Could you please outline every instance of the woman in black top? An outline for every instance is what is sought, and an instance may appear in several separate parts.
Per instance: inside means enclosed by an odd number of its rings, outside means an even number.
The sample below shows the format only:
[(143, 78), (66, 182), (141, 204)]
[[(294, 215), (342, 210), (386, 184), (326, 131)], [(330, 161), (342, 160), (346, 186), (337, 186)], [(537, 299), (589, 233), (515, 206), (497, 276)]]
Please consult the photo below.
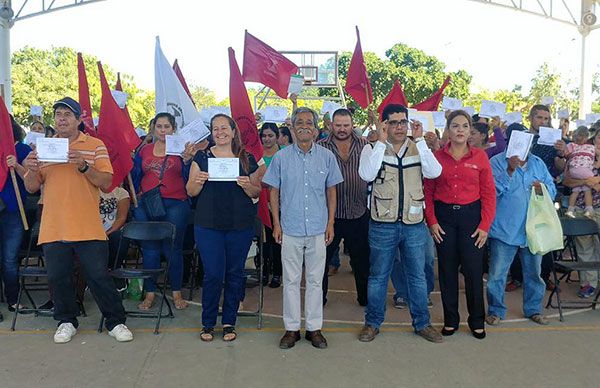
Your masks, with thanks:
[[(261, 187), (252, 183), (249, 176), (257, 170), (258, 166), (253, 156), (246, 152), (241, 144), (240, 134), (233, 119), (226, 115), (218, 114), (211, 119), (211, 131), (215, 145), (195, 156), (186, 187), (188, 195), (192, 197), (198, 196), (195, 214), (195, 238), (204, 268), (202, 303), (203, 307), (201, 340), (210, 342), (213, 338), (222, 288), (224, 296), (222, 321), (224, 341), (231, 341), (236, 338), (235, 327), (238, 308), (244, 291), (245, 284), (243, 271), (246, 258), (254, 233), (254, 223), (258, 208), (254, 200), (259, 197)], [(210, 158), (237, 158), (239, 162), (239, 176), (236, 181), (216, 181), (209, 179), (208, 166)]]

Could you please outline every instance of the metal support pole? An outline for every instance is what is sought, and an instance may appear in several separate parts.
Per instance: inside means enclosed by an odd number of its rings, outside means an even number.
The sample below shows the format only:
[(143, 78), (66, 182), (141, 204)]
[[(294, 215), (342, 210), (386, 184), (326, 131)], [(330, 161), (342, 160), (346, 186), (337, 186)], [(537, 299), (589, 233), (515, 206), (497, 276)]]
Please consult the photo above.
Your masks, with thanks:
[(0, 93), (4, 98), (8, 111), (12, 113), (12, 96), (11, 73), (10, 37), (11, 22), (0, 17)]
[(592, 101), (591, 102), (592, 86), (591, 77), (589, 73), (590, 66), (587, 64), (586, 53), (586, 39), (590, 32), (589, 28), (581, 26), (580, 30), (581, 38), (581, 59), (580, 82), (579, 105), (579, 119), (585, 119), (586, 113), (591, 113)]

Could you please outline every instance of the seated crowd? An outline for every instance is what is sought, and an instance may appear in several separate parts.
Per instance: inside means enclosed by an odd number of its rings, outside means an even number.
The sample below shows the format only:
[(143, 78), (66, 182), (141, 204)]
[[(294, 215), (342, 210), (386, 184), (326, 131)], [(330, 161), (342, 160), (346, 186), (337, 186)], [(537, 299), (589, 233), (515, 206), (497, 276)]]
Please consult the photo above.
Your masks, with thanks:
[[(554, 146), (538, 144), (539, 128), (551, 126), (550, 108), (536, 104), (529, 113), (530, 127), (515, 123), (508, 126), (498, 118), (488, 119), (459, 110), (446, 112), (446, 128), (441, 136), (435, 131), (424, 132), (422, 123), (411, 120), (407, 107), (389, 103), (380, 115), (369, 112), (370, 132), (356, 127), (351, 110), (338, 108), (319, 131), (319, 117), (312, 109), (296, 106), (287, 124), (262, 123), (259, 133), (265, 155), (258, 161), (245, 149), (235, 120), (222, 113), (211, 118), (209, 140), (187, 145), (181, 156), (166, 155), (165, 137), (177, 131), (175, 117), (160, 111), (150, 123), (150, 131), (134, 155), (131, 183), (111, 189), (113, 171), (106, 146), (98, 139), (83, 132), (80, 103), (68, 97), (54, 103), (54, 130), (34, 121), (30, 130), (69, 139), (69, 163), (40, 162), (35, 148), (23, 143), (25, 131), (13, 120), (16, 154), (4, 162), (16, 171), (22, 201), (29, 195), (40, 195), (41, 214), (38, 244), (42, 247), (51, 297), (48, 304), (59, 324), (53, 339), (57, 343), (69, 342), (77, 330), (83, 288), (73, 280), (74, 267), (84, 279), (105, 319), (109, 335), (122, 342), (133, 340), (120, 294), (128, 285), (111, 279), (109, 271), (125, 265), (129, 243), (119, 245), (122, 227), (129, 221), (167, 221), (175, 226), (174, 250), (167, 243), (143, 242), (140, 246), (144, 269), (160, 269), (162, 257), (169, 261), (168, 278), (176, 310), (189, 307), (181, 292), (184, 275), (184, 246), (194, 244), (203, 265), (201, 341), (213, 341), (222, 299), (222, 334), (225, 341), (236, 340), (236, 321), (246, 284), (244, 267), (255, 232), (258, 198), (268, 198), (272, 225), (265, 230), (263, 283), (275, 289), (283, 285), (283, 321), (285, 329), (279, 348), (290, 349), (301, 337), (301, 279), (305, 277), (305, 336), (317, 349), (328, 347), (322, 332), (324, 306), (327, 302), (328, 272), (335, 263), (342, 238), (352, 266), (358, 304), (365, 307), (364, 325), (358, 336), (359, 341), (373, 341), (385, 319), (388, 282), (392, 279), (395, 307), (409, 309), (415, 334), (437, 344), (459, 329), (459, 273), (464, 276), (468, 327), (476, 339), (486, 338), (485, 325), (498, 325), (506, 316), (505, 292), (523, 286), (523, 315), (539, 325), (549, 324), (541, 308), (545, 290), (556, 286), (549, 280), (553, 254), (535, 255), (528, 249), (525, 228), (531, 190), (545, 187), (553, 199), (561, 189), (568, 200), (567, 217), (589, 217), (600, 224), (600, 123), (576, 129), (570, 140), (566, 129)], [(25, 306), (17, 306), (20, 258), (24, 230), (12, 181), (8, 179), (0, 195), (0, 268), (9, 311), (32, 312)], [(240, 172), (236, 181), (211, 180), (208, 167), (212, 158), (237, 158)], [(508, 143), (515, 130), (534, 133), (533, 144), (525, 160), (505, 155)], [(435, 282), (434, 259), (438, 257), (438, 274), (444, 320), (441, 332), (432, 326), (429, 310)], [(575, 239), (580, 260), (597, 261), (600, 243), (589, 236)], [(597, 293), (598, 272), (581, 272), (579, 296), (587, 299)], [(145, 296), (137, 308), (147, 310), (153, 308), (157, 289), (156, 278), (144, 282)], [(156, 215), (142, 201), (143, 195), (157, 189), (164, 206), (164, 214)], [(186, 241), (187, 225), (193, 225), (193, 242)], [(141, 201), (138, 207), (131, 206), (133, 194)], [(482, 280), (487, 271), (487, 292)]]

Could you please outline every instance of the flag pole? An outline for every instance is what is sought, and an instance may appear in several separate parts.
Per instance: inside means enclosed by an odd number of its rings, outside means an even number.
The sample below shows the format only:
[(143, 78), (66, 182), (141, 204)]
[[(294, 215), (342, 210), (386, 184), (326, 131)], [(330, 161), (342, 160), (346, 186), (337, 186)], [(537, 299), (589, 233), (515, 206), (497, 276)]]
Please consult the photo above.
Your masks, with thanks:
[(135, 208), (137, 208), (138, 207), (138, 203), (137, 196), (134, 185), (132, 179), (131, 173), (128, 173), (127, 177), (131, 192), (132, 196), (133, 203)]
[(25, 231), (29, 230), (29, 228), (24, 208), (16, 176), (15, 172), (14, 167), (10, 167), (10, 173), (14, 189), (21, 218), (23, 225)]

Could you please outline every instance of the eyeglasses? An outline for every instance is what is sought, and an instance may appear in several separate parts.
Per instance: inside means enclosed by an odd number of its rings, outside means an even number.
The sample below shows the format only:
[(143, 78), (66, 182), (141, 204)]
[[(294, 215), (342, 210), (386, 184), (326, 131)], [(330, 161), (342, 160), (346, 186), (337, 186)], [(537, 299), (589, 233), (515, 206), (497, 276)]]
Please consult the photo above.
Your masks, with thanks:
[(387, 121), (387, 125), (391, 127), (392, 128), (398, 127), (399, 126), (403, 128), (408, 128), (409, 121), (405, 119), (401, 120), (395, 120)]

